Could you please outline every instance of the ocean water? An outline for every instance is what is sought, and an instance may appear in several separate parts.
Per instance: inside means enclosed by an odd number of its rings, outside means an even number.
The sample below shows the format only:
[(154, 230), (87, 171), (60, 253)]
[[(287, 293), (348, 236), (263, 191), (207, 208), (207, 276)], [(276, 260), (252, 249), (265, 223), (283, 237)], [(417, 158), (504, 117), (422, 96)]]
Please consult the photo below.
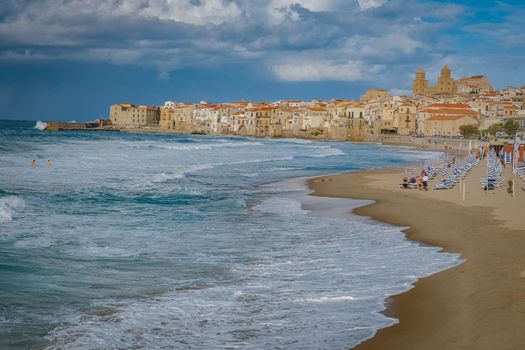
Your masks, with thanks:
[(304, 177), (354, 170), (419, 162), (433, 154), (377, 145), (283, 139), (137, 134), (110, 132), (43, 132), (34, 128), (35, 122), (0, 122), (0, 349), (346, 349), (372, 336), (376, 330), (397, 322), (380, 314), (387, 297), (409, 289), (416, 280), (459, 263), (459, 257), (406, 240), (400, 228), (355, 216), (343, 215), (363, 201), (308, 197)]

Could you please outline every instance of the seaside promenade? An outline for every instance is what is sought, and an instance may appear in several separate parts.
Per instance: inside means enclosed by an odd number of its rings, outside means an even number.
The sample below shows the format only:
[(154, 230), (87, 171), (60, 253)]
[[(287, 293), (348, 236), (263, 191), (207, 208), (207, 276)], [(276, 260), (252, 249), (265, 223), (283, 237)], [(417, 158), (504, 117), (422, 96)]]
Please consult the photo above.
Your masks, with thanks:
[[(522, 211), (525, 206), (525, 183), (516, 177), (514, 197), (507, 192), (506, 181), (512, 178), (511, 168), (503, 169), (504, 184), (495, 190), (484, 191), (480, 183), (480, 177), (486, 173), (486, 161), (481, 160), (464, 179), (465, 189), (465, 201), (459, 185), (450, 190), (432, 190), (426, 191), (401, 189), (399, 185), (403, 172), (400, 168), (369, 171), (331, 176), (332, 181), (312, 181), (310, 185), (318, 196), (347, 197), (359, 199), (372, 199), (377, 203), (356, 209), (355, 213), (396, 225), (410, 227), (405, 231), (408, 238), (430, 245), (443, 247), (446, 252), (459, 253), (465, 261), (458, 266), (419, 280), (411, 290), (391, 298), (384, 313), (399, 320), (398, 324), (379, 331), (375, 337), (359, 345), (355, 349), (525, 349), (525, 334), (523, 330), (525, 319), (525, 218)], [(440, 181), (440, 175), (431, 181), (430, 187)]]

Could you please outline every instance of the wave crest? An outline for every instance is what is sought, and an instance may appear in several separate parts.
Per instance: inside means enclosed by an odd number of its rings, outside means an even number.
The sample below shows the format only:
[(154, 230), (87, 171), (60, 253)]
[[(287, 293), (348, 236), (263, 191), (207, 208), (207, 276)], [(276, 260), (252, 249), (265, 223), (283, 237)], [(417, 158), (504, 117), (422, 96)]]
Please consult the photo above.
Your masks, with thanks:
[(324, 146), (320, 147), (315, 147), (315, 149), (319, 151), (316, 153), (308, 154), (304, 155), (307, 157), (320, 158), (335, 156), (341, 156), (346, 154), (341, 150), (337, 148), (334, 148), (330, 146)]
[(192, 165), (185, 168), (177, 172), (171, 173), (160, 173), (153, 176), (152, 181), (154, 183), (162, 183), (171, 181), (184, 178), (187, 173), (191, 173), (214, 168), (214, 165), (210, 164), (203, 164), (201, 165)]
[(177, 144), (155, 143), (157, 144), (147, 143), (149, 144), (138, 146), (141, 147), (152, 148), (172, 150), (180, 151), (199, 150), (211, 150), (217, 148), (240, 147), (252, 146), (263, 145), (259, 142), (217, 142), (219, 143), (199, 144)]
[(0, 223), (7, 223), (12, 221), (22, 208), (26, 207), (26, 203), (22, 198), (14, 196), (9, 196), (7, 197), (0, 198)]
[(35, 128), (42, 131), (46, 129), (47, 125), (47, 123), (46, 122), (38, 121), (37, 121), (34, 127)]

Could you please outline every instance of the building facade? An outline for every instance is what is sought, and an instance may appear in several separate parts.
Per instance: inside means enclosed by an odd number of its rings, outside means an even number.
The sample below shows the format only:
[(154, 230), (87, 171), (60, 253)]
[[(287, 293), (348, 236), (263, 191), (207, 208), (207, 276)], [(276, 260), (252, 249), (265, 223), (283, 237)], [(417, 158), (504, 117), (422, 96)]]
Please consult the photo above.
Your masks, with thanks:
[(416, 74), (416, 77), (413, 81), (413, 96), (420, 95), (447, 94), (453, 94), (457, 92), (457, 85), (456, 81), (452, 78), (452, 74), (450, 68), (446, 64), (442, 69), (436, 85), (434, 86), (429, 86), (429, 82), (426, 78), (426, 76), (424, 71), (421, 67)]
[(124, 127), (138, 127), (158, 125), (160, 120), (160, 110), (158, 107), (148, 106), (137, 106), (131, 103), (122, 103), (110, 106), (110, 116), (111, 124), (114, 125)]
[(430, 136), (456, 137), (461, 135), (460, 131), (460, 127), (464, 125), (473, 125), (478, 126), (478, 121), (470, 116), (435, 116), (428, 119), (424, 121), (425, 135)]

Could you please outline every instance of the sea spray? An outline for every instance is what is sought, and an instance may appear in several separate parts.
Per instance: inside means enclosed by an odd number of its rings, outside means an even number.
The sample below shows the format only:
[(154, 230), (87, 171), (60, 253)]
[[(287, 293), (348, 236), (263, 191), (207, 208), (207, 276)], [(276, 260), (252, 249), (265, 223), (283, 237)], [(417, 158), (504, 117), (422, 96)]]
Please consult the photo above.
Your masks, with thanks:
[(11, 222), (15, 217), (26, 205), (25, 201), (22, 198), (14, 196), (8, 196), (6, 197), (0, 198), (0, 224)]
[(35, 128), (42, 131), (46, 129), (47, 125), (47, 123), (46, 122), (38, 121), (37, 121), (34, 127)]

